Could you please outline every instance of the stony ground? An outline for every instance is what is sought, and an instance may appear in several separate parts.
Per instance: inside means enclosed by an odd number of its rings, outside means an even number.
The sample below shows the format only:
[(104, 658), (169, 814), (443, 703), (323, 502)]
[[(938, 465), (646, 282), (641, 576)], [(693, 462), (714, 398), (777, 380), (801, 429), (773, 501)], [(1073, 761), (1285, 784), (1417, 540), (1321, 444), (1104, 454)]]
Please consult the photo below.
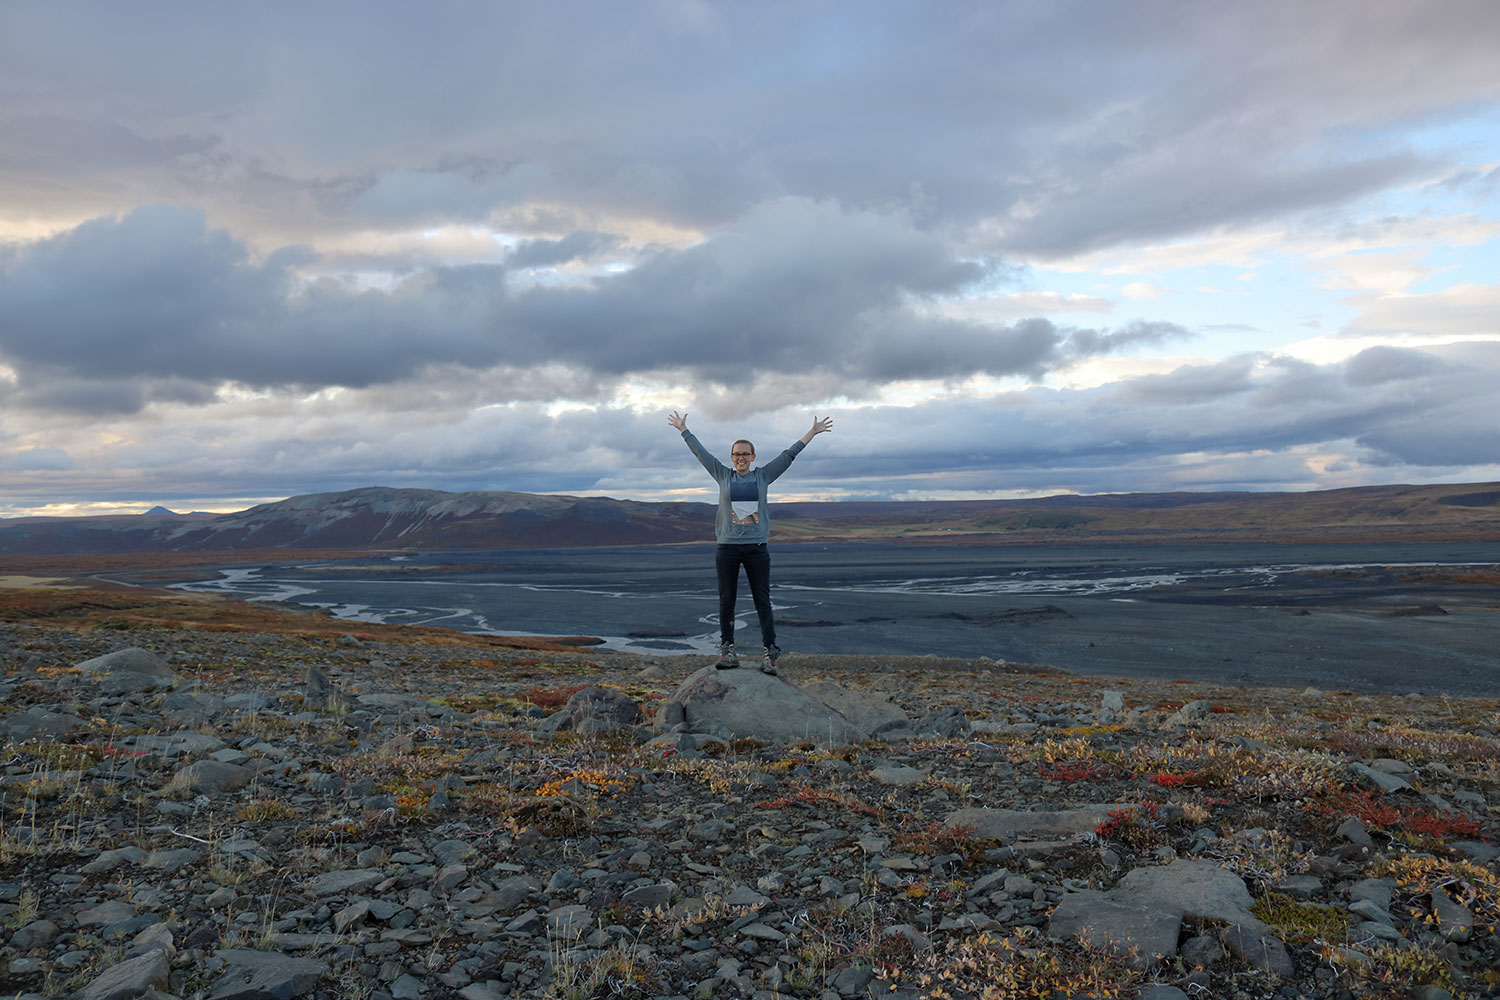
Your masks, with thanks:
[[(914, 717), (956, 707), (969, 724), (951, 735), (838, 747), (656, 735), (648, 725), (582, 736), (548, 721), (582, 687), (616, 688), (652, 712), (702, 661), (499, 649), (481, 641), (399, 642), (390, 629), (347, 636), (51, 621), (0, 625), (0, 994), (118, 1000), (128, 997), (813, 997), (1211, 996), (1215, 997), (1500, 996), (1500, 886), (1494, 842), (1500, 806), (1500, 703), (1088, 679), (985, 660), (787, 657), (783, 676), (888, 695)], [(1285, 964), (1231, 946), (1221, 920), (1189, 914), (1160, 962), (1068, 935), (1053, 911), (1080, 892), (1119, 893), (1131, 872), (1205, 861), (1237, 876), (1284, 950)], [(1072, 816), (1052, 832), (991, 836), (952, 817), (975, 807)], [(171, 670), (167, 676), (80, 669), (79, 663), (129, 646), (153, 651)]]

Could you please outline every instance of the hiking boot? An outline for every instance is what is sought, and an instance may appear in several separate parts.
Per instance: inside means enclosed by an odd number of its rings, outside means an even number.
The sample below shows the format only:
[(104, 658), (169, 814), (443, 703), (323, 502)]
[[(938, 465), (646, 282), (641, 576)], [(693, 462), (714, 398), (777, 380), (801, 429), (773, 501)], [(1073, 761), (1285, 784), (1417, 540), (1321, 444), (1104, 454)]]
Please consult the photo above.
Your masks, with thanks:
[(778, 674), (778, 662), (781, 651), (778, 646), (772, 645), (765, 647), (765, 651), (761, 664), (761, 669), (763, 673), (774, 675)]
[(733, 669), (741, 666), (733, 643), (723, 643), (720, 648), (720, 656), (715, 665), (717, 669)]

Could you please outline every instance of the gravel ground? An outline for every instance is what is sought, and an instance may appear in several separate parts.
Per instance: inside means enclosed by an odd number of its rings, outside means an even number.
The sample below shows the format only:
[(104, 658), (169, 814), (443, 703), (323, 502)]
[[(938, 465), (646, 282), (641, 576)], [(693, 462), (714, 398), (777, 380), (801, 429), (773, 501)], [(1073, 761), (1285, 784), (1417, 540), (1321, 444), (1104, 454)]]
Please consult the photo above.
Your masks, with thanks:
[[(693, 658), (505, 651), (456, 637), (448, 645), (317, 635), (0, 624), (3, 828), (0, 832), (0, 992), (19, 996), (166, 997), (800, 997), (1111, 995), (1252, 997), (1495, 996), (1500, 892), (1493, 842), (1500, 805), (1500, 702), (1121, 677), (1096, 679), (992, 659), (789, 654), (782, 673), (794, 685), (821, 679), (891, 700), (915, 718), (955, 707), (960, 730), (909, 741), (826, 747), (653, 731), (650, 712), (704, 663)], [(1120, 892), (1131, 872), (1170, 870), (1175, 861), (1231, 872), (1286, 961), (1244, 947), (1219, 916), (1183, 913), (1163, 959), (1137, 961), (1053, 927), (1057, 907)], [(558, 726), (556, 714), (580, 688), (619, 690), (645, 708), (647, 723), (585, 736)], [(129, 646), (151, 650), (167, 667), (154, 683), (78, 665)], [(988, 834), (953, 820), (1003, 809), (1057, 821), (1053, 831)]]

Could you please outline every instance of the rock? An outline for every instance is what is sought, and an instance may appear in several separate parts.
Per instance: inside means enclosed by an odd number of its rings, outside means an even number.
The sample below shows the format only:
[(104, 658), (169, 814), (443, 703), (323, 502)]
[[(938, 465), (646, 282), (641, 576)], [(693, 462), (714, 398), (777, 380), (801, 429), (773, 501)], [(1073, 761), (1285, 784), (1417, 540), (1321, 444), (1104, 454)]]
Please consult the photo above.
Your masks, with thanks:
[(545, 919), (549, 934), (566, 943), (576, 940), (592, 928), (594, 920), (593, 914), (589, 907), (582, 905), (566, 905), (547, 912)]
[(911, 785), (919, 783), (928, 777), (928, 772), (924, 770), (905, 766), (879, 766), (871, 769), (870, 773), (872, 778), (881, 784), (899, 786)]
[(1219, 929), (1219, 938), (1228, 952), (1252, 966), (1270, 975), (1289, 979), (1295, 972), (1295, 967), (1283, 943), (1268, 932), (1239, 924), (1230, 924)]
[(196, 865), (203, 856), (203, 852), (190, 848), (178, 848), (178, 849), (154, 851), (141, 861), (141, 867), (169, 873), (180, 871), (184, 868)]
[(1383, 913), (1388, 910), (1391, 904), (1395, 882), (1385, 878), (1372, 878), (1358, 881), (1350, 886), (1349, 895), (1352, 901), (1366, 901), (1373, 904)]
[(846, 745), (864, 736), (836, 710), (805, 693), (780, 677), (751, 669), (718, 670), (709, 665), (690, 676), (665, 702), (659, 720), (666, 718), (670, 706), (679, 705), (684, 723), (690, 730), (737, 737), (754, 737), (775, 741), (810, 740), (827, 745)]
[(356, 895), (384, 880), (385, 875), (382, 871), (373, 869), (350, 869), (323, 872), (315, 876), (306, 883), (305, 890), (314, 897)]
[(1212, 861), (1179, 859), (1164, 867), (1137, 868), (1121, 879), (1110, 894), (1118, 900), (1201, 919), (1220, 920), (1262, 932), (1268, 928), (1249, 911), (1254, 901), (1240, 876)]
[(889, 697), (871, 692), (851, 690), (834, 683), (825, 681), (814, 681), (803, 686), (802, 691), (834, 709), (846, 718), (853, 727), (868, 736), (887, 726), (904, 724), (909, 721), (905, 711), (890, 701)]
[(1365, 779), (1370, 784), (1385, 793), (1392, 793), (1412, 789), (1410, 783), (1400, 776), (1379, 771), (1358, 762), (1349, 762), (1349, 769)]
[(49, 711), (38, 706), (33, 706), (22, 712), (0, 716), (0, 730), (11, 743), (22, 743), (36, 739), (45, 739), (63, 736), (83, 723), (81, 717), (67, 713)]
[(9, 945), (24, 955), (34, 950), (48, 948), (59, 934), (59, 926), (52, 921), (44, 918), (32, 921), (16, 929), (10, 937)]
[(1365, 899), (1360, 899), (1355, 901), (1349, 906), (1349, 910), (1359, 916), (1363, 917), (1367, 920), (1393, 926), (1393, 922), (1386, 908), (1378, 905), (1373, 901)]
[(1187, 969), (1201, 968), (1207, 969), (1225, 958), (1225, 952), (1218, 941), (1208, 936), (1196, 936), (1184, 941), (1179, 950), (1179, 955)]
[(1500, 860), (1500, 846), (1481, 842), (1467, 841), (1458, 841), (1449, 844), (1449, 847), (1463, 854), (1470, 859), (1484, 864)]
[(973, 733), (973, 725), (962, 710), (954, 705), (932, 711), (911, 726), (917, 734), (924, 737), (947, 739), (963, 737)]
[(170, 968), (169, 956), (164, 950), (153, 949), (136, 957), (115, 963), (94, 979), (78, 994), (79, 1000), (134, 1000), (153, 990), (164, 989), (167, 985)]
[(1001, 839), (1023, 835), (1048, 835), (1052, 836), (1091, 833), (1110, 818), (1109, 813), (1136, 807), (1131, 803), (1109, 803), (1058, 811), (998, 809), (983, 807), (965, 808), (950, 812), (943, 823), (946, 829), (968, 828), (972, 836), (982, 839)]
[(1323, 888), (1322, 880), (1315, 876), (1302, 875), (1300, 876), (1291, 876), (1277, 883), (1275, 889), (1295, 899), (1302, 900), (1309, 899)]
[(1104, 948), (1127, 961), (1132, 967), (1143, 969), (1176, 955), (1182, 915), (1142, 906), (1132, 906), (1119, 902), (1096, 890), (1065, 893), (1049, 919), (1048, 934), (1057, 939), (1076, 939), (1092, 946)]
[(648, 910), (666, 906), (670, 903), (675, 886), (670, 883), (660, 883), (640, 886), (630, 889), (623, 894), (622, 902)]
[(1373, 846), (1373, 842), (1361, 820), (1356, 817), (1349, 817), (1340, 824), (1335, 831), (1336, 835), (1356, 845), (1367, 847)]
[(312, 708), (340, 709), (349, 707), (349, 700), (330, 679), (324, 670), (314, 664), (308, 667), (308, 675), (303, 705)]
[(1176, 712), (1165, 720), (1164, 725), (1179, 725), (1194, 722), (1201, 722), (1211, 718), (1212, 711), (1212, 705), (1210, 701), (1201, 699), (1186, 703)]
[(226, 969), (216, 982), (208, 1000), (288, 1000), (312, 992), (327, 971), (326, 963), (312, 959), (284, 955), (279, 953), (245, 949), (221, 949), (215, 955), (227, 963)]
[(616, 688), (590, 687), (574, 693), (565, 705), (574, 729), (584, 735), (592, 733), (611, 731), (638, 724), (643, 719), (639, 704)]
[(81, 867), (81, 871), (88, 874), (98, 874), (110, 872), (117, 868), (141, 862), (147, 857), (147, 853), (138, 847), (129, 846), (103, 852)]
[(130, 647), (76, 664), (76, 669), (99, 678), (110, 686), (105, 688), (107, 693), (125, 693), (135, 691), (148, 691), (171, 687), (177, 683), (178, 678), (165, 661), (154, 652), (138, 647)]
[(1452, 899), (1444, 889), (1438, 888), (1431, 891), (1431, 902), (1439, 931), (1445, 940), (1462, 944), (1470, 940), (1473, 929), (1473, 916), (1469, 908)]
[(210, 760), (200, 760), (186, 766), (175, 775), (170, 786), (190, 793), (210, 795), (237, 790), (246, 786), (255, 778), (257, 773), (243, 766)]
[(1101, 710), (1111, 712), (1117, 715), (1123, 714), (1126, 709), (1126, 704), (1124, 693), (1118, 690), (1107, 690), (1102, 693), (1101, 702)]
[(110, 900), (80, 911), (76, 915), (76, 919), (79, 924), (86, 927), (111, 925), (128, 919), (135, 915), (135, 908), (129, 903), (117, 900)]

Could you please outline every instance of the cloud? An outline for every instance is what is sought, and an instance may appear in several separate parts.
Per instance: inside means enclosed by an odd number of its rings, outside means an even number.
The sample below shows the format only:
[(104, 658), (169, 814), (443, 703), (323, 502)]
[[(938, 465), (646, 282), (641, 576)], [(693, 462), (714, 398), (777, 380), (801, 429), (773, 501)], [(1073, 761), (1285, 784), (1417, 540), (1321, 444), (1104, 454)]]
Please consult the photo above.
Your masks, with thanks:
[(1147, 282), (1132, 282), (1122, 287), (1122, 294), (1127, 298), (1134, 300), (1153, 300), (1172, 293), (1169, 289)]
[(1500, 286), (1462, 283), (1434, 293), (1385, 294), (1367, 293), (1351, 296), (1346, 301), (1360, 309), (1360, 314), (1342, 328), (1344, 334), (1396, 333), (1435, 337), (1471, 336), (1484, 337), (1500, 337)]
[(539, 239), (527, 240), (516, 246), (507, 259), (507, 264), (514, 268), (539, 268), (556, 267), (581, 259), (589, 259), (616, 249), (624, 242), (620, 235), (579, 231), (557, 240)]
[(70, 470), (76, 468), (76, 464), (66, 452), (56, 448), (28, 448), (17, 452), (0, 462), (0, 467), (19, 472), (47, 470), (51, 471)]
[(1170, 238), (1346, 202), (1397, 183), (1454, 173), (1442, 151), (1417, 152), (1387, 138), (1401, 123), (1429, 121), (1496, 92), (1489, 44), (1500, 16), (1485, 0), (1455, 0), (1413, 16), (1407, 4), (1328, 3), (1266, 18), (1253, 9), (1164, 2), (1091, 8), (1086, 18), (1069, 7), (958, 2), (940, 19), (918, 5), (885, 6), (877, 17), (856, 9), (773, 2), (683, 16), (681, 5), (476, 6), (324, 3), (315, 8), (175, 6), (171, 18), (131, 18), (109, 4), (86, 4), (88, 31), (73, 9), (8, 5), (0, 63), (8, 129), (23, 124), (32, 169), (0, 171), (0, 195), (11, 204), (42, 204), (70, 218), (142, 200), (203, 203), (215, 219), (275, 228), (279, 243), (311, 238), (310, 229), (357, 231), (381, 222), (480, 221), (519, 201), (657, 218), (696, 228), (723, 225), (764, 201), (790, 195), (872, 208), (902, 203), (936, 227), (978, 232), (991, 251), (1059, 256), (1097, 247)]
[[(896, 497), (1241, 488), (1311, 488), (1376, 481), (1442, 481), (1459, 469), (1496, 470), (1500, 407), (1491, 388), (1500, 376), (1500, 344), (1463, 344), (1393, 355), (1378, 350), (1338, 363), (1311, 365), (1260, 355), (1083, 389), (1030, 388), (985, 398), (952, 397), (911, 405), (845, 403), (816, 411), (836, 416), (835, 430), (804, 453), (781, 495)], [(47, 447), (68, 453), (76, 467), (17, 472), (6, 484), (11, 500), (153, 497), (166, 493), (263, 497), (383, 484), (446, 489), (504, 489), (661, 498), (701, 487), (700, 472), (664, 419), (667, 409), (639, 410), (614, 401), (607, 385), (582, 406), (556, 411), (548, 391), (501, 405), (483, 405), (485, 374), (475, 372), (470, 386), (424, 375), (386, 388), (309, 397), (286, 393), (251, 395), (188, 410), (185, 404), (154, 404), (151, 424), (108, 415), (68, 427), (49, 425)], [(705, 398), (689, 401), (691, 427), (716, 452), (745, 435), (769, 453), (804, 433), (813, 410), (797, 393), (817, 393), (814, 381), (801, 381), (770, 410), (704, 406)], [(28, 448), (25, 417), (7, 412), (7, 428)]]
[(535, 283), (512, 288), (512, 266), (554, 266), (615, 249), (618, 237), (592, 232), (521, 243), (504, 264), (434, 267), (414, 273), (386, 292), (327, 276), (304, 282), (300, 272), (318, 261), (304, 250), (289, 247), (259, 259), (227, 231), (208, 228), (200, 212), (167, 207), (143, 208), (117, 219), (102, 218), (13, 252), (0, 271), (0, 356), (19, 371), (36, 404), (124, 412), (175, 389), (204, 399), (225, 382), (257, 387), (362, 387), (399, 381), (435, 365), (476, 369), (561, 365), (603, 377), (675, 369), (696, 379), (742, 386), (767, 373), (815, 373), (855, 381), (1021, 374), (1035, 377), (1108, 352), (1186, 334), (1171, 323), (1135, 323), (1113, 330), (1061, 327), (1041, 318), (1000, 325), (945, 318), (921, 303), (958, 294), (994, 272), (994, 267), (956, 257), (946, 243), (914, 227), (904, 213), (849, 212), (832, 203), (783, 198), (757, 207), (695, 246), (642, 253), (628, 270), (598, 274), (584, 284)]
[(1351, 386), (1373, 386), (1395, 381), (1442, 373), (1448, 370), (1448, 365), (1435, 355), (1422, 351), (1381, 345), (1365, 349), (1348, 360), (1344, 366), (1344, 378)]

